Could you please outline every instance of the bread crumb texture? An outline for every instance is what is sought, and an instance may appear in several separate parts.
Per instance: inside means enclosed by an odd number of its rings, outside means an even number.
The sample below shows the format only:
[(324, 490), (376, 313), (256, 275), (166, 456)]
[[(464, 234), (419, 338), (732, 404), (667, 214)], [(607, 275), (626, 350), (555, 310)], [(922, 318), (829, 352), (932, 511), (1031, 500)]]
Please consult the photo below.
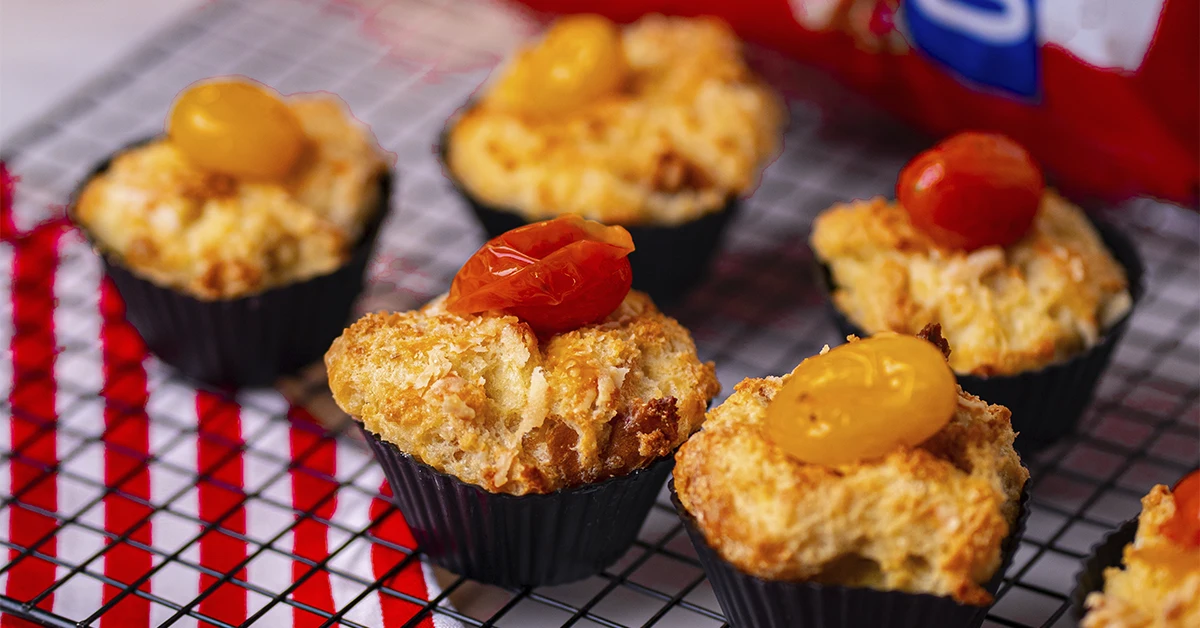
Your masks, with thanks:
[(1104, 591), (1090, 594), (1086, 601), (1087, 612), (1081, 623), (1081, 628), (1184, 628), (1200, 626), (1200, 548), (1183, 548), (1162, 534), (1162, 527), (1175, 513), (1175, 501), (1170, 489), (1163, 485), (1156, 485), (1142, 500), (1142, 509), (1134, 542), (1124, 547), (1122, 567), (1107, 568), (1104, 573)]
[(302, 95), (287, 100), (310, 140), (298, 164), (283, 181), (250, 181), (200, 169), (170, 142), (162, 138), (116, 155), (107, 170), (88, 182), (77, 201), (75, 217), (104, 252), (145, 278), (203, 299), (235, 298), (332, 272), (344, 262), (378, 207), (381, 177), (388, 165), (369, 131), (355, 121), (341, 101), (329, 95)]
[(917, 448), (899, 447), (883, 458), (836, 466), (808, 465), (789, 456), (763, 434), (766, 408), (790, 376), (743, 380), (726, 401), (709, 413), (704, 428), (679, 450), (673, 479), (681, 502), (696, 520), (709, 544), (726, 560), (745, 573), (770, 580), (794, 580), (949, 596), (964, 604), (988, 604), (992, 596), (982, 587), (1001, 564), (1001, 545), (1015, 525), (1021, 491), (1029, 476), (1012, 446), (1014, 437), (1007, 408), (989, 404), (960, 390), (957, 410), (948, 425)]
[(1081, 209), (1053, 192), (1047, 192), (1029, 235), (1008, 248), (986, 247), (970, 252), (941, 248), (911, 224), (907, 213), (899, 204), (879, 198), (834, 206), (815, 219), (811, 243), (818, 258), (830, 268), (835, 288), (832, 297), (838, 309), (868, 333), (887, 331), (915, 334), (928, 323), (938, 323), (954, 351), (949, 360), (956, 373), (982, 376), (1007, 375), (1040, 368), (1068, 358), (1095, 345), (1106, 330), (1124, 317), (1133, 306), (1125, 271), (1113, 257)]
[(433, 468), (493, 492), (515, 494), (546, 493), (626, 474), (670, 454), (702, 425), (707, 404), (720, 391), (712, 363), (700, 363), (690, 334), (674, 320), (660, 313), (645, 294), (633, 291), (605, 321), (554, 336), (540, 343), (528, 326), (512, 316), (497, 314), (463, 317), (446, 312), (441, 297), (419, 311), (369, 314), (352, 325), (333, 344), (325, 358), (334, 399), (343, 410), (363, 423), (368, 430)]
[(488, 107), (486, 85), (483, 98), (462, 114), (449, 133), (448, 165), (456, 178), (473, 195), (486, 203), (515, 211), (534, 221), (570, 212), (610, 224), (681, 224), (722, 208), (732, 198), (756, 186), (761, 168), (777, 153), (785, 112), (780, 98), (746, 67), (736, 35), (722, 22), (708, 18), (670, 18), (654, 14), (622, 28), (622, 46), (632, 74), (624, 90), (578, 110), (547, 118), (533, 118)]

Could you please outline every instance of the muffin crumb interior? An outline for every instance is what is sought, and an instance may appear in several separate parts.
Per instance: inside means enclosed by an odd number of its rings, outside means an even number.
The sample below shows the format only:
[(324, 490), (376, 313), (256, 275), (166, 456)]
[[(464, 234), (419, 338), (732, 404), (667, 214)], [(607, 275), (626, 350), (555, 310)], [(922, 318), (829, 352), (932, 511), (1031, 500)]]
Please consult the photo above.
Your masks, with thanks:
[[(721, 209), (729, 200), (755, 186), (760, 170), (777, 151), (785, 110), (779, 98), (746, 67), (736, 35), (722, 21), (700, 18), (670, 18), (654, 14), (622, 29), (622, 46), (632, 74), (624, 90), (567, 114), (538, 118), (511, 112), (489, 105), (488, 90), (454, 122), (448, 136), (447, 162), (452, 173), (471, 194), (491, 205), (519, 213), (528, 220), (538, 220), (569, 212), (611, 224), (677, 225)], [(499, 68), (493, 78), (502, 79), (506, 68)]]
[(339, 406), (373, 432), (423, 463), (494, 492), (515, 494), (547, 493), (629, 473), (671, 453), (703, 423), (705, 407), (719, 389), (713, 365), (699, 362), (689, 333), (675, 321), (659, 312), (647, 296), (634, 290), (604, 322), (553, 336), (542, 342), (518, 318), (500, 314), (460, 317), (446, 312), (441, 297), (419, 311), (368, 315), (352, 325), (332, 346), (326, 357), (331, 390)]

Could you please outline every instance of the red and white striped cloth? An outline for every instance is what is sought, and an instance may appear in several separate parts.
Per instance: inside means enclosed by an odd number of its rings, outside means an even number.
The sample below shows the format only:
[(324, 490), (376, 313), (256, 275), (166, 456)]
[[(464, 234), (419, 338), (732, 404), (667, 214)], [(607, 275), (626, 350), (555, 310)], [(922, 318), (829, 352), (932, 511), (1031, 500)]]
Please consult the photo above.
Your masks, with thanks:
[[(80, 565), (111, 545), (85, 569), (185, 607), (201, 596), (195, 612), (236, 626), (257, 613), (276, 595), (301, 582), (287, 597), (298, 604), (332, 613), (350, 606), (344, 618), (368, 626), (403, 625), (422, 607), (376, 590), (356, 602), (370, 583), (390, 573), (407, 555), (363, 536), (342, 547), (356, 532), (370, 525), (372, 535), (401, 547), (415, 545), (398, 511), (372, 525), (390, 506), (374, 493), (389, 490), (370, 454), (349, 443), (326, 436), (313, 419), (272, 391), (256, 391), (231, 398), (166, 381), (166, 367), (149, 356), (139, 336), (125, 320), (120, 296), (100, 274), (99, 263), (82, 238), (60, 219), (20, 231), (6, 190), (0, 228), (0, 345), (8, 349), (0, 361), (0, 395), (8, 400), (10, 413), (0, 423), (0, 454), (13, 453), (0, 468), (0, 496), (16, 495), (16, 502), (0, 509), (0, 539), (71, 565)], [(158, 625), (177, 613), (172, 608), (132, 594), (90, 575), (76, 573), (37, 603), (38, 608), (69, 619), (84, 620), (113, 601), (94, 626), (129, 628)], [(68, 576), (71, 568), (36, 557), (18, 558), (20, 551), (0, 548), (8, 567), (0, 576), (0, 594), (27, 603)], [(424, 601), (440, 592), (429, 568), (414, 561), (384, 585)], [(265, 626), (320, 626), (324, 617), (289, 604), (274, 604), (258, 621)], [(452, 618), (427, 616), (419, 625), (432, 628), (458, 626)], [(11, 614), (0, 617), (0, 628), (29, 625)], [(266, 595), (213, 575), (230, 573)], [(325, 570), (293, 558), (321, 562), (337, 549)], [(128, 542), (117, 542), (95, 531), (127, 536)], [(186, 616), (173, 626), (206, 624)], [(205, 534), (201, 522), (220, 524)], [(271, 418), (287, 411), (290, 421)], [(163, 558), (179, 551), (179, 561)], [(310, 510), (317, 519), (299, 517)]]

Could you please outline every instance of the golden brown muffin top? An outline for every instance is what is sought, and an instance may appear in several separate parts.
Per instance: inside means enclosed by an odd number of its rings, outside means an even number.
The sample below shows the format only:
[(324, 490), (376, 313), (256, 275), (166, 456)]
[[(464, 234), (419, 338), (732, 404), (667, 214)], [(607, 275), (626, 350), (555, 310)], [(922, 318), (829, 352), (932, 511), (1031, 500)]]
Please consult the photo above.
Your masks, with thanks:
[(309, 141), (300, 161), (284, 181), (251, 181), (203, 170), (189, 162), (183, 153), (168, 140), (159, 139), (116, 155), (107, 170), (86, 183), (73, 214), (98, 245), (133, 271), (161, 285), (177, 288), (202, 299), (235, 298), (330, 272), (342, 264), (377, 209), (381, 176), (388, 166), (368, 130), (357, 123), (339, 100), (329, 96), (307, 95), (288, 98), (288, 104), (295, 113)]
[(546, 493), (626, 474), (673, 452), (702, 423), (707, 403), (720, 391), (712, 363), (700, 363), (690, 333), (675, 321), (659, 312), (645, 294), (633, 291), (606, 320), (540, 341), (520, 319), (501, 314), (460, 317), (445, 311), (441, 297), (419, 311), (370, 314), (355, 323), (334, 343), (325, 358), (332, 393), (339, 406), (371, 431), (421, 462), (493, 492), (515, 494)]
[(1175, 501), (1171, 490), (1163, 485), (1156, 485), (1143, 499), (1135, 541), (1124, 548), (1122, 567), (1107, 568), (1104, 573), (1104, 591), (1090, 594), (1086, 600), (1087, 612), (1081, 623), (1081, 628), (1182, 628), (1200, 625), (1200, 548), (1183, 548), (1163, 534), (1163, 526), (1175, 514)]
[(1025, 238), (1008, 248), (986, 247), (970, 252), (941, 248), (913, 225), (902, 206), (879, 198), (831, 207), (815, 220), (810, 243), (818, 258), (830, 268), (834, 285), (833, 299), (838, 308), (867, 333), (886, 331), (914, 334), (930, 323), (939, 323), (953, 350), (949, 363), (958, 374), (1005, 375), (1041, 368), (1094, 346), (1105, 332), (1128, 313), (1133, 304), (1125, 271), (1113, 257), (1082, 210), (1055, 193), (1047, 191), (1032, 228)]
[(572, 212), (608, 224), (679, 224), (720, 209), (732, 198), (749, 190), (757, 183), (760, 170), (777, 151), (784, 118), (782, 101), (745, 66), (736, 36), (724, 23), (712, 18), (672, 18), (652, 14), (622, 29), (622, 47), (632, 73), (625, 90), (567, 114), (537, 119), (490, 107), (485, 86), (483, 98), (456, 121), (449, 135), (448, 163), (452, 173), (471, 194), (492, 205), (512, 209), (532, 221)]
[(763, 434), (766, 408), (790, 376), (743, 380), (724, 403), (710, 411), (702, 431), (685, 443), (676, 456), (675, 485), (680, 500), (719, 555), (745, 573), (771, 580), (794, 580), (949, 596), (964, 604), (988, 604), (992, 599), (983, 586), (1001, 564), (1001, 545), (1015, 525), (1021, 491), (1029, 476), (1012, 446), (1014, 436), (1009, 411), (961, 391), (953, 418), (941, 431), (916, 448), (899, 447), (881, 459), (830, 466), (803, 463), (791, 457)]

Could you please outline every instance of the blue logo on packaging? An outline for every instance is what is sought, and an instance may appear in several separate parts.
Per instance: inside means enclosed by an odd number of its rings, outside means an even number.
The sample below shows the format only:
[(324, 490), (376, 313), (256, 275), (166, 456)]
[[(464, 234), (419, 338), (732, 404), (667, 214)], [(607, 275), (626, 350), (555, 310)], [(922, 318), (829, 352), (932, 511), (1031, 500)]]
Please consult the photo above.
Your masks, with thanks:
[(907, 0), (903, 5), (903, 13), (909, 40), (911, 44), (968, 80), (1026, 97), (1038, 94), (1040, 79), (1035, 0)]

